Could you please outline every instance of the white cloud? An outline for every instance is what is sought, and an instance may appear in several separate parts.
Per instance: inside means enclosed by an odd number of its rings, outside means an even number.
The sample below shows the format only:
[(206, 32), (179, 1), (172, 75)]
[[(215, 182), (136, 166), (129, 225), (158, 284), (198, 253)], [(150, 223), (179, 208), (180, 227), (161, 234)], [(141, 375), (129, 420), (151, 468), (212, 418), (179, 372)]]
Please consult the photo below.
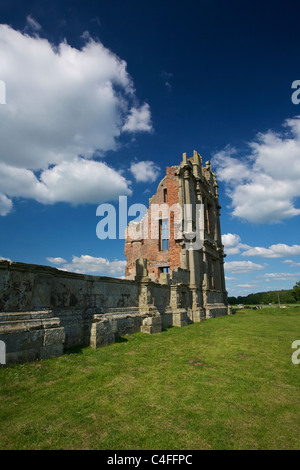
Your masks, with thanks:
[(0, 256), (0, 261), (12, 261), (8, 258), (7, 258)]
[(218, 179), (227, 183), (237, 183), (241, 181), (246, 179), (251, 176), (251, 171), (248, 160), (241, 161), (231, 155), (237, 155), (236, 149), (228, 145), (225, 149), (219, 152), (214, 155), (212, 161), (213, 165), (216, 165), (218, 173)]
[(117, 199), (119, 194), (130, 195), (131, 191), (128, 187), (128, 183), (122, 175), (102, 162), (90, 161), (78, 158), (70, 162), (65, 162), (43, 172), (41, 176), (41, 180), (49, 190), (50, 200), (55, 201), (64, 201), (72, 203), (96, 203), (105, 200)]
[(238, 284), (237, 287), (250, 288), (256, 287), (252, 284)]
[(268, 279), (279, 281), (286, 281), (297, 280), (300, 275), (300, 273), (299, 272), (295, 273), (267, 273), (260, 277), (264, 277)]
[(247, 273), (263, 269), (265, 268), (265, 266), (251, 262), (252, 261), (234, 261), (230, 262), (225, 262), (224, 265), (225, 270), (229, 272), (236, 273)]
[(275, 244), (277, 245), (272, 245), (268, 248), (260, 247), (251, 247), (246, 251), (242, 253), (242, 256), (258, 256), (270, 258), (281, 258), (279, 257), (298, 255), (300, 254), (300, 245), (295, 245), (291, 246), (284, 244)]
[(145, 131), (149, 132), (152, 131), (150, 106), (146, 103), (139, 108), (132, 108), (122, 129), (124, 131), (130, 132)]
[(34, 31), (38, 31), (43, 28), (42, 27), (37, 21), (30, 13), (26, 18), (26, 23), (27, 23), (26, 27), (29, 28), (33, 29)]
[[(103, 156), (106, 151), (118, 149), (118, 140), (126, 125), (126, 130), (132, 132), (152, 130), (150, 109), (148, 104), (141, 105), (137, 104), (133, 82), (126, 69), (127, 64), (102, 45), (86, 34), (84, 46), (80, 49), (73, 48), (65, 41), (56, 46), (41, 38), (35, 33), (34, 37), (19, 32), (6, 25), (0, 25), (0, 50), (1, 78), (6, 84), (7, 93), (5, 106), (0, 107), (0, 185), (1, 189), (0, 204), (0, 215), (5, 215), (12, 209), (12, 197), (32, 198), (44, 203), (62, 201), (74, 203), (91, 202), (101, 202), (107, 193), (107, 199), (116, 198), (118, 194), (130, 194), (129, 183), (118, 171), (101, 162), (95, 161), (95, 157)], [(27, 20), (34, 29), (34, 19), (29, 15)]]
[(298, 267), (300, 266), (300, 262), (295, 262), (291, 260), (285, 260), (282, 262), (290, 265), (290, 267)]
[[(252, 247), (246, 244), (243, 244), (239, 235), (235, 234), (227, 233), (222, 236), (222, 242), (224, 246), (226, 254), (229, 255), (241, 254), (243, 256), (257, 256), (269, 258), (278, 258), (288, 256), (293, 256), (300, 255), (300, 245), (289, 245), (281, 243), (272, 245), (267, 248), (265, 247)], [(289, 259), (284, 262), (291, 262)]]
[(3, 216), (7, 215), (12, 210), (13, 206), (13, 204), (11, 200), (4, 194), (0, 194), (0, 215)]
[(106, 163), (80, 158), (74, 158), (73, 161), (65, 161), (51, 168), (41, 171), (39, 178), (31, 170), (12, 167), (5, 164), (0, 164), (0, 188), (10, 197), (22, 197), (34, 199), (44, 204), (52, 204), (56, 202), (67, 202), (72, 204), (91, 203), (100, 203), (105, 201), (118, 199), (119, 194), (130, 195), (132, 192), (128, 186), (128, 182), (120, 173), (109, 167)]
[(51, 258), (53, 257), (48, 257), (47, 260), (48, 261), (52, 264), (62, 264), (68, 262), (63, 258), (59, 257)]
[[(125, 269), (127, 262), (122, 260), (116, 260), (110, 261), (107, 259), (100, 257), (95, 257), (88, 255), (83, 255), (79, 256), (72, 256), (72, 262), (68, 263), (66, 262), (59, 267), (59, 269), (66, 271), (78, 273), (98, 275), (107, 276), (118, 277), (122, 278), (124, 275)], [(48, 260), (51, 258), (47, 258)]]
[(241, 239), (239, 235), (229, 233), (227, 234), (222, 235), (222, 242), (224, 246), (225, 252), (227, 255), (231, 255), (238, 254), (240, 253), (242, 249), (250, 248), (248, 245), (241, 243)]
[(273, 131), (258, 134), (256, 140), (249, 143), (250, 152), (241, 159), (236, 158), (237, 151), (229, 146), (213, 156), (212, 161), (217, 170), (219, 180), (225, 183), (227, 195), (232, 199), (233, 215), (254, 223), (273, 223), (299, 215), (300, 210), (294, 206), (294, 199), (300, 196), (300, 120), (298, 116), (294, 118), (286, 120), (284, 124), (284, 133), (278, 134)]
[(139, 162), (135, 162), (131, 163), (130, 170), (134, 176), (137, 182), (154, 182), (157, 178), (160, 172), (160, 168), (152, 161), (141, 161)]
[(173, 74), (165, 71), (162, 71), (161, 73), (161, 77), (164, 81), (164, 83), (169, 92), (171, 92), (172, 89), (171, 80), (173, 78)]

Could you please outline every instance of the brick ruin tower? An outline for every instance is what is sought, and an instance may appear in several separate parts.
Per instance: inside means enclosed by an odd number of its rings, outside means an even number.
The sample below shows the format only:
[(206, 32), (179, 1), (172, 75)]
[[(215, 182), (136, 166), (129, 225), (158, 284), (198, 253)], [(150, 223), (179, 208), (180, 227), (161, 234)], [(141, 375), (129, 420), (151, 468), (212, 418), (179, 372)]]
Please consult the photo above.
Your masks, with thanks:
[[(203, 168), (201, 156), (195, 150), (192, 158), (187, 158), (187, 154), (183, 153), (183, 159), (180, 165), (166, 168), (166, 175), (159, 184), (156, 193), (149, 200), (149, 209), (143, 219), (139, 222), (131, 222), (128, 226), (128, 230), (125, 245), (125, 254), (127, 259), (126, 274), (126, 279), (139, 280), (139, 274), (136, 267), (142, 258), (147, 270), (147, 274), (152, 282), (170, 285), (170, 303), (175, 302), (177, 307), (181, 307), (186, 310), (191, 321), (198, 321), (202, 319), (231, 313), (228, 306), (224, 272), (224, 249), (221, 239), (220, 216), (220, 206), (218, 200), (218, 183), (208, 160)], [(192, 239), (190, 233), (197, 234), (197, 238)], [(200, 245), (192, 241), (200, 239)], [(130, 233), (130, 228), (135, 230)]]

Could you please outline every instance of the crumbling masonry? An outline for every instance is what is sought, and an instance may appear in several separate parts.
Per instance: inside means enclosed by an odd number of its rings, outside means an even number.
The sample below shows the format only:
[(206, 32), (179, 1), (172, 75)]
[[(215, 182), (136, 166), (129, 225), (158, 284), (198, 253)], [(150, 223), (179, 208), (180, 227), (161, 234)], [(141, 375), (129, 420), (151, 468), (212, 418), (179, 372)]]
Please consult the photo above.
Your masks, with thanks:
[[(230, 313), (225, 286), (223, 263), (225, 257), (221, 241), (220, 218), (217, 181), (208, 161), (203, 168), (201, 156), (195, 151), (193, 157), (188, 159), (185, 153), (181, 165), (166, 168), (166, 175), (160, 183), (156, 193), (150, 200), (148, 213), (140, 223), (129, 224), (124, 253), (127, 257), (126, 280), (64, 272), (54, 268), (6, 261), (0, 261), (0, 329), (1, 346), (6, 345), (6, 363), (14, 363), (60, 356), (66, 348), (89, 345), (95, 348), (113, 343), (117, 337), (136, 332), (156, 333), (169, 326), (179, 326)], [(184, 226), (176, 211), (181, 210), (184, 215), (185, 206), (193, 208), (188, 214), (188, 224)], [(201, 241), (200, 246), (195, 245), (191, 233), (196, 234)], [(164, 212), (166, 205), (176, 210)], [(161, 209), (154, 216), (154, 210), (158, 205)], [(131, 237), (132, 233), (138, 233), (136, 237)], [(197, 211), (199, 205), (203, 210)]]

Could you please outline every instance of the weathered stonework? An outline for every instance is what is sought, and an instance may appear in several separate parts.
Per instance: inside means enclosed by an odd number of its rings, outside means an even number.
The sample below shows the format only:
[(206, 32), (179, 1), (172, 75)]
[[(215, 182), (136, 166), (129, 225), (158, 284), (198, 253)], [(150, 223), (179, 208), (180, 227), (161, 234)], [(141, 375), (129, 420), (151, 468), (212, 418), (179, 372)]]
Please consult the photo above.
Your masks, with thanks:
[[(165, 176), (159, 184), (156, 194), (150, 199), (148, 212), (141, 222), (132, 226), (141, 237), (132, 237), (129, 230), (125, 245), (125, 254), (127, 258), (126, 279), (136, 279), (138, 275), (135, 265), (137, 258), (146, 258), (150, 280), (157, 283), (170, 286), (172, 309), (180, 307), (186, 309), (190, 321), (199, 321), (203, 319), (228, 313), (228, 306), (223, 264), (225, 255), (221, 239), (220, 218), (220, 206), (218, 200), (218, 187), (215, 174), (211, 170), (210, 162), (206, 162), (206, 166), (202, 167), (202, 158), (195, 150), (193, 157), (188, 159), (185, 153), (180, 165), (167, 167)], [(191, 206), (190, 223), (188, 232), (184, 232), (184, 224), (178, 225), (177, 209), (167, 212), (163, 210), (163, 205), (167, 205), (169, 209), (179, 207), (184, 215), (184, 207)], [(204, 242), (200, 249), (190, 249), (187, 237), (188, 233), (197, 231)], [(167, 227), (168, 235), (168, 242), (163, 246), (163, 235), (162, 222)], [(203, 216), (199, 215), (195, 209), (197, 205), (203, 207)], [(184, 236), (175, 236), (180, 230)], [(162, 208), (160, 213), (157, 208), (158, 205)]]
[[(150, 201), (150, 212), (152, 203), (160, 204), (168, 194), (168, 204), (203, 201), (207, 208), (205, 225), (200, 227), (204, 235), (204, 247), (199, 250), (187, 250), (184, 241), (169, 237), (169, 250), (158, 250), (158, 239), (126, 240), (125, 251), (128, 260), (126, 272), (127, 280), (65, 272), (55, 268), (4, 261), (0, 261), (0, 324), (0, 340), (6, 344), (6, 364), (43, 359), (61, 355), (66, 348), (89, 345), (94, 348), (114, 343), (116, 337), (140, 331), (151, 334), (171, 326), (182, 326), (205, 319), (230, 313), (225, 286), (223, 266), (223, 249), (220, 230), (217, 185), (209, 164), (203, 169), (198, 154), (194, 152), (194, 158), (187, 160), (185, 153), (181, 166), (167, 168), (166, 176), (160, 184), (157, 192)], [(170, 216), (170, 235), (174, 228), (174, 219)], [(169, 272), (162, 272), (162, 267), (169, 266)]]

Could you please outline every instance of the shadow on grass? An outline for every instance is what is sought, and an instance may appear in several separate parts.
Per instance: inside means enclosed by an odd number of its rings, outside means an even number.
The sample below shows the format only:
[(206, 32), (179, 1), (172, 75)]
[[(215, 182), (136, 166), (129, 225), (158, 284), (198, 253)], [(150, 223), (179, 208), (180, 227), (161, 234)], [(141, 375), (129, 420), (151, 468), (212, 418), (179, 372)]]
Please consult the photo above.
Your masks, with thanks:
[(163, 328), (162, 328), (161, 332), (166, 332), (175, 327), (172, 325), (171, 326)]
[(128, 342), (128, 339), (127, 339), (123, 337), (116, 337), (115, 339), (115, 343), (119, 343)]
[(64, 350), (64, 354), (67, 355), (79, 354), (83, 354), (83, 350), (88, 346), (78, 346), (70, 348)]

